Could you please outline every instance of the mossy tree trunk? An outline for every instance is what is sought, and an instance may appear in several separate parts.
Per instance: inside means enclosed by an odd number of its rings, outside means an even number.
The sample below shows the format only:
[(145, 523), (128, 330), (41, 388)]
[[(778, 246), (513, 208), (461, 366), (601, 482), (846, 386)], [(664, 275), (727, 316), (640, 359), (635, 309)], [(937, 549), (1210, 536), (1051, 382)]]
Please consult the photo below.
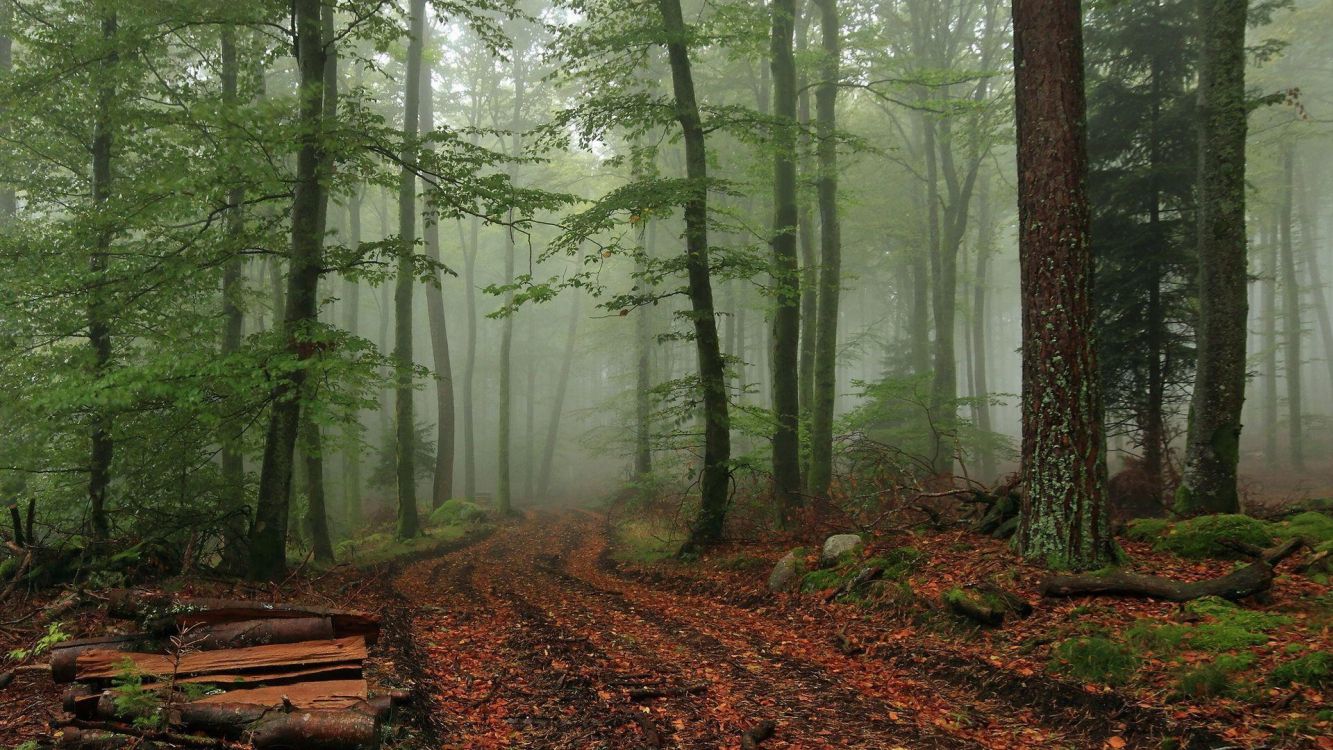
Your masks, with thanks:
[(1199, 277), (1199, 313), (1196, 341), (1197, 359), (1182, 483), (1177, 492), (1177, 507), (1183, 513), (1225, 513), (1238, 511), (1237, 470), (1246, 374), (1247, 277), (1245, 195), (1247, 108), (1245, 85), (1245, 36), (1248, 14), (1248, 0), (1200, 0), (1201, 46), (1198, 94), (1199, 125), (1198, 247)]
[(1063, 0), (1013, 0), (1013, 9), (1022, 311), (1022, 457), (1025, 494), (1016, 542), (1022, 556), (1061, 568), (1088, 569), (1106, 566), (1114, 557), (1106, 506), (1106, 470), (1099, 374), (1092, 339), (1094, 320), (1091, 290), (1093, 264), (1086, 183), (1088, 167), (1080, 3)]

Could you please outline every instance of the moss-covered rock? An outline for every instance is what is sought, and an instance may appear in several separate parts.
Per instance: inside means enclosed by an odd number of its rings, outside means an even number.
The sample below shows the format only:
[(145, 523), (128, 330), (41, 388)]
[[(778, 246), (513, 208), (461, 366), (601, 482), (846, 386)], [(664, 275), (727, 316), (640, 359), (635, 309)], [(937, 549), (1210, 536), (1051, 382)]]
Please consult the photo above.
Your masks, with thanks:
[(1267, 547), (1272, 543), (1275, 535), (1269, 524), (1258, 519), (1239, 514), (1219, 514), (1193, 518), (1173, 524), (1155, 541), (1154, 548), (1160, 551), (1172, 552), (1188, 559), (1203, 559), (1207, 558), (1236, 559), (1241, 555), (1229, 544), (1233, 542), (1260, 547)]
[(794, 548), (781, 558), (771, 572), (767, 583), (769, 590), (775, 593), (784, 592), (790, 590), (805, 572), (805, 562), (806, 550), (802, 548)]
[(487, 518), (487, 511), (475, 504), (466, 500), (456, 498), (447, 500), (431, 513), (430, 520), (433, 525), (447, 525), (461, 523), (481, 522)]
[(1304, 539), (1313, 546), (1317, 548), (1333, 541), (1333, 517), (1326, 512), (1316, 511), (1307, 511), (1272, 525), (1272, 529), (1275, 535), (1283, 539), (1298, 537)]

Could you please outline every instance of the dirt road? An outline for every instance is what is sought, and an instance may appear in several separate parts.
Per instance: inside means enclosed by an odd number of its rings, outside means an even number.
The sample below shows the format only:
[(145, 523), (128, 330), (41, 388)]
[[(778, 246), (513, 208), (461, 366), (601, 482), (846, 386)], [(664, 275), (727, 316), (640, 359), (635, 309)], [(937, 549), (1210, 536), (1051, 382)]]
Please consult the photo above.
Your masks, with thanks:
[(976, 680), (913, 666), (911, 654), (843, 654), (835, 646), (835, 625), (796, 608), (724, 600), (719, 593), (689, 593), (669, 580), (643, 580), (624, 576), (606, 561), (606, 522), (598, 514), (571, 512), (533, 512), (475, 545), (405, 567), (392, 581), (397, 600), (412, 607), (404, 616), (408, 653), (398, 657), (415, 680), (430, 744), (451, 748), (734, 748), (769, 721), (776, 732), (758, 748), (833, 748), (1102, 747), (1127, 733), (1133, 743), (1136, 718), (1126, 717), (1130, 726), (1096, 703), (1057, 712), (1040, 708), (1053, 699), (1042, 684), (995, 680), (991, 665), (977, 665)]

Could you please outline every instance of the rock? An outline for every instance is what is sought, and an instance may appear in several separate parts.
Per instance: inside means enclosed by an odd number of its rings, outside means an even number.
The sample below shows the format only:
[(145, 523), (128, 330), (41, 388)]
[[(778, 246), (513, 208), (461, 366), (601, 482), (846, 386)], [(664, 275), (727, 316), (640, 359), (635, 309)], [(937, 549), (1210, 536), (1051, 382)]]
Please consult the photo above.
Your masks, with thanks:
[(790, 590), (800, 579), (804, 572), (804, 549), (798, 548), (790, 551), (782, 558), (778, 562), (773, 569), (768, 580), (768, 587), (771, 592), (777, 593)]
[(821, 552), (820, 563), (822, 567), (828, 567), (834, 565), (844, 555), (858, 551), (865, 544), (858, 534), (839, 534), (828, 537), (825, 542)]

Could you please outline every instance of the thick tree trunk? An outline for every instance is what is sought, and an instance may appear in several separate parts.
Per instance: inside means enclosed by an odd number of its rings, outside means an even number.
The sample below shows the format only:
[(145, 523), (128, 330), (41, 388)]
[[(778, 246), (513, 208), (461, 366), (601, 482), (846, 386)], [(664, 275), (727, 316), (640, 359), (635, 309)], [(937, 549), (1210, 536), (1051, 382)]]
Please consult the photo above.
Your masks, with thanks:
[[(107, 275), (108, 255), (114, 236), (105, 207), (111, 196), (112, 166), (112, 148), (114, 128), (112, 106), (117, 94), (112, 72), (118, 62), (116, 14), (112, 13), (102, 20), (103, 41), (107, 45), (106, 70), (107, 79), (100, 83), (94, 125), (92, 148), (92, 201), (99, 212), (96, 245), (90, 257), (89, 265), (92, 276), (99, 280)], [(106, 510), (114, 448), (112, 433), (113, 419), (107, 407), (95, 408), (91, 418), (91, 441), (89, 461), (89, 518), (94, 541), (105, 542), (109, 535), (109, 524)], [(88, 335), (93, 355), (93, 376), (100, 380), (111, 367), (112, 349), (109, 309), (104, 298), (106, 293), (93, 284), (87, 311)]]
[(416, 177), (410, 165), (415, 161), (419, 120), (423, 42), (425, 19), (425, 0), (412, 0), (404, 96), (403, 163), (400, 173), (398, 215), (400, 247), (394, 298), (395, 314), (395, 345), (394, 349), (396, 404), (395, 412), (398, 507), (397, 536), (402, 540), (420, 535), (420, 522), (416, 499), (415, 446), (413, 319), (414, 262), (416, 231)]
[[(546, 442), (541, 461), (538, 488), (540, 495), (545, 497), (549, 491), (553, 462), (559, 440), (559, 428), (567, 392), (570, 372), (574, 356), (576, 337), (580, 315), (579, 297), (575, 296), (571, 298), (570, 315), (555, 396), (552, 402), (546, 437)], [(639, 310), (641, 315), (645, 310)]]
[(774, 98), (774, 118), (777, 122), (772, 130), (774, 146), (774, 214), (770, 244), (772, 253), (771, 270), (774, 294), (772, 371), (773, 375), (772, 403), (775, 421), (772, 450), (774, 500), (783, 526), (789, 524), (795, 509), (801, 504), (799, 370), (800, 299), (800, 275), (797, 256), (797, 226), (798, 222), (796, 160), (797, 131), (796, 70), (793, 43), (796, 0), (773, 0), (771, 5), (772, 31), (770, 51)]
[[(12, 69), (12, 37), (9, 32), (14, 16), (14, 0), (0, 0), (0, 75), (7, 79)], [(7, 183), (0, 183), (0, 228), (6, 226), (17, 213), (17, 199), (14, 185)]]
[(1245, 87), (1247, 0), (1200, 0), (1202, 36), (1199, 72), (1200, 160), (1198, 205), (1199, 317), (1196, 338), (1197, 360), (1184, 473), (1177, 495), (1178, 509), (1186, 513), (1236, 512), (1239, 508), (1236, 480), (1246, 373), (1247, 280), (1245, 210), (1245, 145), (1247, 129), (1247, 105)]
[[(359, 409), (355, 420), (349, 427), (351, 434), (351, 444), (345, 456), (343, 484), (344, 496), (344, 516), (349, 532), (353, 533), (361, 529), (363, 518), (361, 488), (361, 452), (360, 447), (363, 431)], [(346, 283), (347, 293), (344, 326), (348, 333), (355, 336), (359, 333), (360, 281), (349, 279)], [(347, 199), (348, 228), (349, 232), (348, 243), (353, 248), (359, 247), (362, 238), (361, 215), (361, 187)]]
[(327, 564), (335, 561), (329, 530), (323, 467), (323, 449), (321, 432), (317, 423), (307, 415), (302, 421), (303, 442), (302, 451), (305, 462), (308, 498), (306, 523), (309, 530), (314, 558), (318, 562)]
[(1284, 370), (1287, 392), (1288, 438), (1288, 451), (1292, 467), (1299, 471), (1304, 469), (1304, 442), (1302, 438), (1302, 380), (1301, 376), (1302, 358), (1302, 326), (1300, 296), (1292, 234), (1294, 227), (1294, 146), (1288, 142), (1283, 149), (1283, 184), (1281, 197), (1279, 222), (1284, 324), (1283, 328)]
[[(437, 282), (425, 286), (435, 377), (437, 401), (437, 447), (432, 496), (432, 507), (437, 508), (453, 496), (455, 447), (455, 406), (451, 357), (442, 290)], [(422, 133), (427, 135), (434, 130), (434, 96), (431, 70), (427, 69), (421, 77), (421, 104), (420, 123)], [(423, 231), (428, 259), (439, 264), (441, 257), (438, 220), (423, 216)], [(428, 43), (431, 37), (428, 26), (424, 32), (423, 44)]]
[[(319, 223), (325, 181), (320, 169), (324, 162), (321, 140), (323, 125), (322, 81), (325, 55), (321, 24), (321, 3), (317, 0), (295, 0), (293, 5), (297, 33), (301, 132), (292, 209), (292, 246), (284, 318), (282, 326), (288, 355), (303, 362), (313, 354), (304, 340), (317, 319), (318, 285), (322, 262), (322, 228)], [(293, 460), (301, 409), (300, 397), (306, 380), (305, 367), (297, 367), (278, 377), (274, 386), (260, 479), (255, 525), (252, 531), (250, 576), (256, 580), (275, 580), (285, 572), (285, 551)]]
[(688, 48), (689, 32), (684, 21), (679, 0), (657, 0), (663, 19), (673, 84), (675, 113), (682, 130), (689, 192), (684, 207), (687, 273), (704, 410), (705, 436), (700, 509), (681, 552), (689, 552), (721, 540), (729, 498), (730, 460), (730, 425), (724, 367), (714, 309), (708, 257), (708, 183), (705, 133), (696, 99)]
[(1063, 0), (1013, 0), (1013, 13), (1019, 196), (1019, 227), (1023, 330), (1023, 502), (1016, 544), (1022, 556), (1061, 568), (1086, 569), (1102, 567), (1112, 561), (1114, 552), (1105, 505), (1106, 471), (1100, 386), (1092, 335), (1094, 323), (1091, 288), (1093, 265), (1086, 181), (1088, 170), (1080, 3)]
[(836, 97), (839, 79), (840, 33), (837, 0), (817, 0), (821, 15), (822, 58), (820, 68), (820, 82), (816, 90), (816, 132), (819, 169), (817, 187), (821, 230), (820, 237), (821, 257), (817, 314), (814, 401), (811, 419), (810, 474), (808, 485), (810, 494), (818, 496), (827, 494), (832, 477), (833, 422), (837, 385), (837, 339), (841, 277), (841, 240), (837, 201)]
[[(246, 530), (246, 520), (243, 514), (245, 503), (244, 464), (241, 444), (244, 426), (239, 420), (224, 422), (220, 431), (222, 495), (227, 519), (225, 523), (224, 555), (230, 563), (238, 562), (243, 552), (237, 548), (242, 543)], [(244, 291), (244, 270), (242, 257), (239, 252), (224, 265), (222, 285), (223, 330), (220, 352), (224, 359), (239, 351), (243, 336), (244, 319), (241, 301)], [(238, 87), (239, 69), (234, 25), (226, 24), (221, 27), (221, 83), (223, 106), (235, 112), (239, 106)], [(246, 220), (243, 211), (244, 189), (236, 185), (227, 192), (227, 231), (233, 242), (241, 242)]]
[(464, 461), (464, 496), (470, 501), (476, 501), (476, 446), (474, 422), (474, 389), (478, 330), (475, 279), (476, 256), (478, 251), (480, 219), (473, 217), (470, 222), (469, 240), (464, 250), (464, 281), (468, 336), (465, 352), (464, 373), (462, 386)]
[(1260, 331), (1262, 394), (1261, 434), (1264, 441), (1264, 458), (1272, 464), (1280, 460), (1277, 446), (1279, 414), (1277, 282), (1278, 274), (1278, 247), (1267, 227), (1261, 224), (1258, 237), (1263, 263), (1260, 284), (1260, 304), (1261, 327)]
[[(818, 263), (814, 229), (815, 220), (810, 200), (803, 198), (799, 187), (797, 192), (798, 220), (798, 235), (801, 256), (800, 311), (801, 321), (799, 363), (799, 400), (801, 416), (807, 432), (809, 419), (813, 409), (816, 330), (818, 312)], [(798, 71), (797, 87), (798, 91), (797, 119), (802, 133), (799, 139), (803, 156), (799, 170), (808, 178), (815, 173), (815, 166), (810, 155), (811, 140), (806, 133), (811, 122), (810, 98), (805, 75)], [(802, 0), (802, 7), (798, 9), (795, 43), (797, 55), (803, 55), (808, 45), (808, 32), (812, 15), (804, 4), (814, 0)], [(809, 457), (807, 452), (803, 453), (802, 476), (808, 479)]]

